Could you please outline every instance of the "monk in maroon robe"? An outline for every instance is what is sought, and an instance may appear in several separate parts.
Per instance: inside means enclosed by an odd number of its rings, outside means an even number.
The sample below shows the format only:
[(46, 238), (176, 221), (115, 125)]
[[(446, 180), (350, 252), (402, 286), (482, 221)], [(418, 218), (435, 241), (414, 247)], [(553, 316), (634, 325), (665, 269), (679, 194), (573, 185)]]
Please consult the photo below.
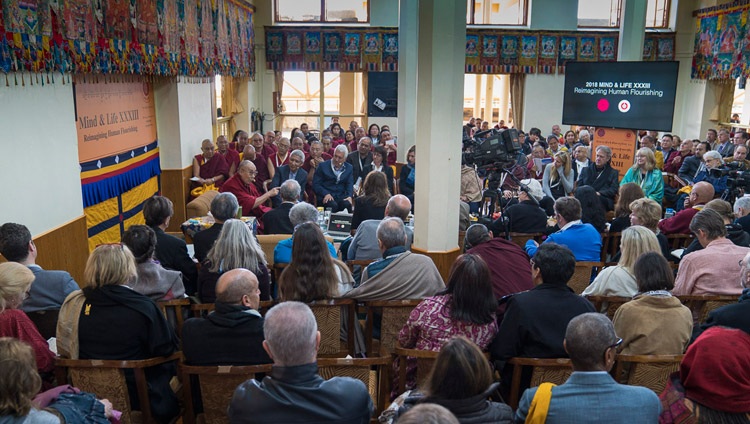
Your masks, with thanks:
[(239, 204), (242, 208), (242, 214), (245, 216), (255, 216), (259, 221), (258, 228), (262, 231), (262, 216), (273, 208), (264, 205), (267, 201), (279, 193), (279, 188), (273, 188), (261, 195), (260, 192), (253, 183), (257, 175), (257, 171), (255, 165), (248, 160), (242, 160), (236, 174), (232, 177), (221, 187), (220, 192), (231, 192), (236, 196)]
[(203, 153), (195, 156), (193, 162), (193, 177), (198, 179), (193, 181), (195, 186), (209, 185), (214, 184), (218, 189), (229, 176), (229, 166), (222, 155), (215, 155), (215, 148), (213, 143), (208, 139), (203, 140), (201, 149)]

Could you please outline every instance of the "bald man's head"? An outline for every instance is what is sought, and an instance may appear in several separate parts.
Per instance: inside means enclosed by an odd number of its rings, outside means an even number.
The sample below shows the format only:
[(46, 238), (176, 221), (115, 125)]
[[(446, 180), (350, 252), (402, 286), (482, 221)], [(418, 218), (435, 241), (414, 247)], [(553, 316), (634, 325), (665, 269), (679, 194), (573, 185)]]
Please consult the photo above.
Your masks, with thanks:
[(216, 301), (224, 303), (237, 305), (242, 304), (253, 309), (258, 309), (260, 298), (259, 300), (258, 280), (254, 273), (246, 269), (238, 268), (229, 271), (221, 275), (216, 285)]
[(255, 147), (250, 144), (249, 144), (244, 147), (243, 152), (243, 159), (250, 160), (255, 160), (256, 156), (256, 151)]
[(691, 193), (695, 193), (694, 201), (693, 204), (703, 204), (713, 199), (715, 192), (713, 185), (707, 182), (699, 182), (694, 185)]
[(405, 196), (400, 194), (391, 197), (386, 205), (385, 214), (388, 217), (396, 217), (400, 218), (404, 222), (407, 220), (409, 212), (411, 211), (411, 201)]

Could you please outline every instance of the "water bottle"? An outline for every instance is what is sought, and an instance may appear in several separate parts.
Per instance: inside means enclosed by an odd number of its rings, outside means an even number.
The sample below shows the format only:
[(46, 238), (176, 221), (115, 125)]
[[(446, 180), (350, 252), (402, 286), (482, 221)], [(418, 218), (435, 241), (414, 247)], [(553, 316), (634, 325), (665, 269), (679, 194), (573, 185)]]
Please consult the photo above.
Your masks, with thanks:
[(323, 230), (324, 222), (324, 209), (323, 207), (319, 207), (317, 208), (318, 214), (317, 219), (317, 223), (321, 229), (322, 230), (324, 231), (326, 230)]
[(667, 208), (665, 212), (665, 219), (671, 218), (671, 217), (675, 215), (675, 210), (671, 208)]

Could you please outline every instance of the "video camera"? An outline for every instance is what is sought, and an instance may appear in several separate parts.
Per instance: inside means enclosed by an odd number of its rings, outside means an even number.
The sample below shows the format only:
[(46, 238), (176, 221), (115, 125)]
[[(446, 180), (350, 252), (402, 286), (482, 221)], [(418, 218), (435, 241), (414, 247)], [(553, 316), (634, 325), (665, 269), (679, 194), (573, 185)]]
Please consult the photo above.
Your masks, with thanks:
[(510, 129), (498, 130), (492, 129), (482, 135), (490, 135), (482, 140), (478, 140), (475, 134), (475, 139), (467, 138), (463, 140), (464, 151), (462, 159), (464, 163), (471, 164), (475, 164), (479, 167), (485, 167), (493, 165), (497, 163), (509, 163), (515, 160), (522, 148), (519, 140), (518, 131), (512, 128)]
[(742, 170), (738, 170), (745, 165), (741, 162), (733, 162), (724, 165), (726, 167), (711, 169), (708, 174), (715, 178), (721, 178), (727, 175), (727, 188), (721, 196), (722, 199), (728, 201), (733, 204), (736, 198), (745, 194), (750, 193), (750, 171)]

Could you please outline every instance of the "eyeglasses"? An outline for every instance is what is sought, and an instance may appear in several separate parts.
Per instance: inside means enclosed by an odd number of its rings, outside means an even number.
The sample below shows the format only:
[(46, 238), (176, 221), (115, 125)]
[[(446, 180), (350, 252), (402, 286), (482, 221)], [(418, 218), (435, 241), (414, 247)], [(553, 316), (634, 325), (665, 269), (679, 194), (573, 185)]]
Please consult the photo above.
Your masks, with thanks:
[(529, 261), (532, 269), (536, 267), (535, 264), (534, 260), (533, 259), (529, 259), (531, 260)]
[(618, 347), (623, 343), (623, 339), (618, 337), (615, 343), (612, 344), (607, 347), (603, 353), (606, 354), (607, 350), (614, 348), (616, 349)]

